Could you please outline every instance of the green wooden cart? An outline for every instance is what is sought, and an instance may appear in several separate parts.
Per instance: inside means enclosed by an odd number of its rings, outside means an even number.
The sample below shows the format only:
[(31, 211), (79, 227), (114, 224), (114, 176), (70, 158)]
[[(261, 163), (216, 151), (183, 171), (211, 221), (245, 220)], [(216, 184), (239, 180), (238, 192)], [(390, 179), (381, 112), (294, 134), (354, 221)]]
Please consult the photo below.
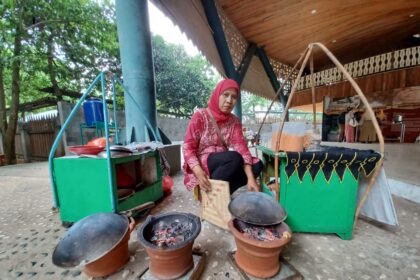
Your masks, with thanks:
[[(60, 218), (63, 224), (75, 222), (91, 214), (99, 212), (111, 212), (118, 213), (124, 211), (142, 208), (149, 206), (163, 196), (162, 181), (162, 173), (160, 165), (160, 156), (158, 150), (151, 150), (122, 157), (111, 157), (110, 148), (110, 128), (115, 131), (115, 143), (119, 143), (116, 107), (116, 84), (120, 84), (124, 89), (126, 94), (133, 99), (130, 93), (118, 76), (106, 71), (101, 71), (77, 102), (59, 131), (49, 153), (49, 166), (52, 191), (54, 200), (53, 207), (60, 210)], [(69, 156), (55, 158), (55, 152), (65, 131), (75, 114), (86, 98), (99, 83), (101, 87), (101, 93), (103, 104), (107, 104), (105, 88), (107, 79), (112, 82), (113, 115), (115, 123), (111, 124), (107, 121), (94, 128), (104, 130), (106, 145), (106, 158)], [(123, 198), (118, 199), (117, 172), (118, 167), (127, 169), (134, 181), (133, 192)], [(142, 114), (139, 116), (144, 118), (154, 138), (160, 141), (161, 139), (158, 133)], [(103, 106), (104, 119), (108, 121), (108, 106)], [(141, 112), (141, 106), (134, 101), (134, 105), (138, 107)]]
[(313, 182), (309, 173), (304, 174), (303, 180), (300, 180), (296, 172), (288, 178), (285, 171), (286, 159), (286, 155), (283, 151), (277, 153), (265, 147), (259, 146), (258, 150), (262, 152), (262, 157), (265, 167), (263, 173), (263, 191), (273, 196), (273, 194), (266, 184), (274, 174), (274, 157), (279, 155), (279, 171), (280, 189), (279, 202), (287, 213), (287, 217), (286, 222), (294, 232), (334, 233), (343, 239), (348, 240), (352, 238), (353, 226), (357, 201), (358, 178), (356, 178), (346, 169), (342, 181), (334, 171), (328, 182), (320, 171)]
[[(60, 211), (60, 218), (63, 223), (70, 222), (75, 222), (91, 214), (99, 212), (121, 212), (131, 209), (148, 202), (152, 202), (160, 199), (163, 195), (159, 152), (155, 150), (141, 153), (136, 153), (126, 157), (114, 158), (110, 160), (112, 176), (108, 176), (108, 163), (106, 158), (86, 158), (74, 156), (70, 156), (55, 158), (53, 162), (54, 168), (54, 174), (58, 200)], [(123, 199), (118, 199), (117, 190), (117, 166), (123, 167), (131, 176), (135, 180), (136, 184), (135, 192)], [(112, 184), (112, 190), (109, 189)]]

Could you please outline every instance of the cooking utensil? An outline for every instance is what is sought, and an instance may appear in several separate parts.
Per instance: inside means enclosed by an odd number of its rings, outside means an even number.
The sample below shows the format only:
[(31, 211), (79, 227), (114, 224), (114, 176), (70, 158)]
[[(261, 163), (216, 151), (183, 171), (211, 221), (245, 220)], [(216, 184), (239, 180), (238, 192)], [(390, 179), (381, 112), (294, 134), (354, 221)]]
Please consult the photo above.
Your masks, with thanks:
[(71, 267), (80, 265), (84, 265), (84, 272), (90, 276), (97, 277), (105, 276), (113, 273), (122, 267), (129, 259), (128, 243), (131, 233), (135, 227), (135, 223), (133, 218), (134, 212), (148, 210), (155, 205), (153, 202), (148, 202), (121, 213), (121, 215), (113, 213), (96, 213), (82, 219), (73, 225), (56, 247), (53, 253), (52, 258), (54, 264), (61, 267)]
[(105, 148), (106, 146), (106, 138), (104, 137), (100, 137), (102, 138), (96, 138), (90, 141), (85, 145), (89, 146), (96, 146)]
[[(115, 158), (122, 157), (130, 156), (133, 152), (133, 151), (123, 146), (111, 146), (110, 149), (111, 158)], [(103, 158), (107, 158), (107, 153), (106, 151), (102, 151), (102, 152), (98, 154), (98, 156)]]
[(278, 224), (282, 222), (286, 219), (287, 215), (285, 211), (276, 200), (272, 197), (264, 193), (258, 192), (246, 192), (240, 194), (233, 199), (231, 201), (228, 206), (230, 213), (237, 219), (250, 224), (265, 226)]
[[(131, 155), (132, 153), (133, 152), (119, 151), (110, 151), (111, 157), (112, 158), (126, 157)], [(98, 156), (103, 158), (107, 158), (107, 152), (105, 151), (103, 151), (99, 153)]]
[(82, 219), (72, 226), (54, 250), (52, 258), (54, 264), (61, 267), (73, 267), (81, 264), (86, 265), (100, 258), (115, 247), (123, 238), (129, 229), (129, 222), (127, 217), (112, 213), (96, 213)]
[(394, 117), (394, 121), (395, 123), (399, 123), (403, 122), (403, 116), (398, 114), (399, 115), (395, 115)]
[(87, 155), (96, 155), (101, 152), (104, 148), (103, 147), (95, 146), (69, 146), (68, 148), (70, 152), (71, 152), (78, 155), (86, 154)]
[(124, 152), (130, 153), (134, 152), (130, 149), (126, 147), (117, 145), (112, 146), (110, 147), (110, 151), (115, 151)]

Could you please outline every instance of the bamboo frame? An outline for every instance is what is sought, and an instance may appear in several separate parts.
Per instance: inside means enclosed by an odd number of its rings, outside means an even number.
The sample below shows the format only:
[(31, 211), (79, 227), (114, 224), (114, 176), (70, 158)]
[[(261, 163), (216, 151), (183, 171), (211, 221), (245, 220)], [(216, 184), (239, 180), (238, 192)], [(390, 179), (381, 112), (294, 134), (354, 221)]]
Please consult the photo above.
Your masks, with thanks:
[[(357, 219), (371, 189), (379, 173), (380, 167), (383, 163), (384, 147), (384, 139), (374, 113), (365, 96), (358, 85), (344, 67), (337, 59), (322, 43), (317, 42), (309, 44), (306, 50), (306, 55), (296, 78), (286, 105), (281, 119), (276, 141), (276, 151), (278, 150), (284, 125), (286, 115), (297, 88), (300, 78), (309, 58), (311, 57), (310, 67), (311, 69), (311, 84), (312, 98), (314, 114), (316, 114), (315, 101), (315, 93), (313, 77), (314, 76), (313, 69), (312, 51), (314, 47), (318, 47), (324, 52), (343, 74), (348, 81), (349, 81), (353, 88), (359, 96), (369, 114), (370, 115), (377, 134), (380, 146), (381, 159), (377, 162), (377, 167), (373, 174), (365, 191), (356, 209), (353, 227), (354, 229), (356, 227)], [(276, 198), (279, 199), (278, 172), (278, 158), (276, 155), (275, 160), (276, 194)]]
[[(276, 100), (278, 100), (282, 90), (287, 82), (289, 81), (292, 74), (295, 70), (303, 58), (307, 53), (309, 49), (305, 49), (305, 50), (300, 56), (298, 60), (281, 85), (277, 91), (267, 111), (259, 128), (257, 134), (257, 139), (259, 139), (261, 130), (267, 116), (270, 111), (272, 106)], [(280, 191), (278, 179), (278, 155), (274, 155), (277, 160), (276, 162), (275, 160), (275, 183), (274, 187), (275, 194), (277, 201), (279, 198), (279, 191)], [(255, 146), (255, 151), (257, 155), (258, 153), (257, 148)]]

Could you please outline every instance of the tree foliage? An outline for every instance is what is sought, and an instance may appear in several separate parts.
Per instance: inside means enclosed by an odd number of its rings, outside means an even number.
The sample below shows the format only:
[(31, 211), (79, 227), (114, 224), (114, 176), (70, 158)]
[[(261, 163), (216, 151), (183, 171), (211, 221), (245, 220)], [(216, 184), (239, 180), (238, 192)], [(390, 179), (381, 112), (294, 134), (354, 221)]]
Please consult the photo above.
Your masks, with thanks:
[[(67, 100), (72, 99), (62, 94), (69, 91), (79, 93), (86, 89), (100, 71), (109, 70), (120, 76), (121, 73), (115, 16), (115, 6), (109, 1), (83, 0), (2, 0), (0, 4), (0, 130), (5, 138), (6, 163), (15, 162), (14, 136), (16, 132), (19, 105), (53, 96), (58, 100)], [(161, 36), (152, 36), (158, 110), (174, 114), (191, 115), (196, 107), (204, 107), (208, 97), (215, 85), (217, 77), (209, 63), (201, 56), (188, 56), (182, 46), (166, 43)], [(120, 96), (117, 101), (122, 105), (123, 101)]]
[(191, 115), (195, 108), (205, 107), (209, 96), (215, 86), (216, 82), (220, 77), (216, 74), (211, 66), (200, 54), (192, 57), (187, 54), (182, 46), (166, 43), (162, 37), (158, 36), (153, 36), (153, 50), (155, 73), (157, 104), (157, 108), (162, 111), (185, 115)]
[[(36, 100), (43, 97), (54, 95), (59, 99), (63, 99), (60, 89), (68, 89), (79, 91), (87, 86), (98, 72), (105, 68), (115, 68), (118, 63), (118, 45), (116, 39), (116, 28), (114, 20), (114, 5), (100, 6), (97, 1), (83, 0), (9, 0), (1, 3), (0, 10), (0, 128), (5, 138), (5, 146), (6, 162), (11, 163), (15, 162), (14, 143), (19, 103)], [(47, 94), (44, 89), (49, 87), (54, 90)]]

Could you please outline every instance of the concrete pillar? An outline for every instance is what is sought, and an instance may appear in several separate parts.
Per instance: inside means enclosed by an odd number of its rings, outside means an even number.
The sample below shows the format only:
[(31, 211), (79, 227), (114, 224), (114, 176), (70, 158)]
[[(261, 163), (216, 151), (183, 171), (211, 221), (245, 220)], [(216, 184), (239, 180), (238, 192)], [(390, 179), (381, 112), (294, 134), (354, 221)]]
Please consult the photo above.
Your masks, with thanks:
[(147, 0), (116, 0), (116, 13), (118, 34), (124, 84), (128, 90), (131, 96), (125, 91), (126, 132), (127, 141), (147, 141), (146, 121), (142, 115), (148, 120), (154, 131), (157, 131), (156, 126), (157, 122), (155, 96), (155, 87), (153, 62), (148, 12), (148, 4)]
[(27, 163), (31, 162), (31, 156), (30, 139), (29, 135), (23, 123), (20, 123), (19, 125), (20, 135), (21, 145), (23, 156), (24, 162)]

